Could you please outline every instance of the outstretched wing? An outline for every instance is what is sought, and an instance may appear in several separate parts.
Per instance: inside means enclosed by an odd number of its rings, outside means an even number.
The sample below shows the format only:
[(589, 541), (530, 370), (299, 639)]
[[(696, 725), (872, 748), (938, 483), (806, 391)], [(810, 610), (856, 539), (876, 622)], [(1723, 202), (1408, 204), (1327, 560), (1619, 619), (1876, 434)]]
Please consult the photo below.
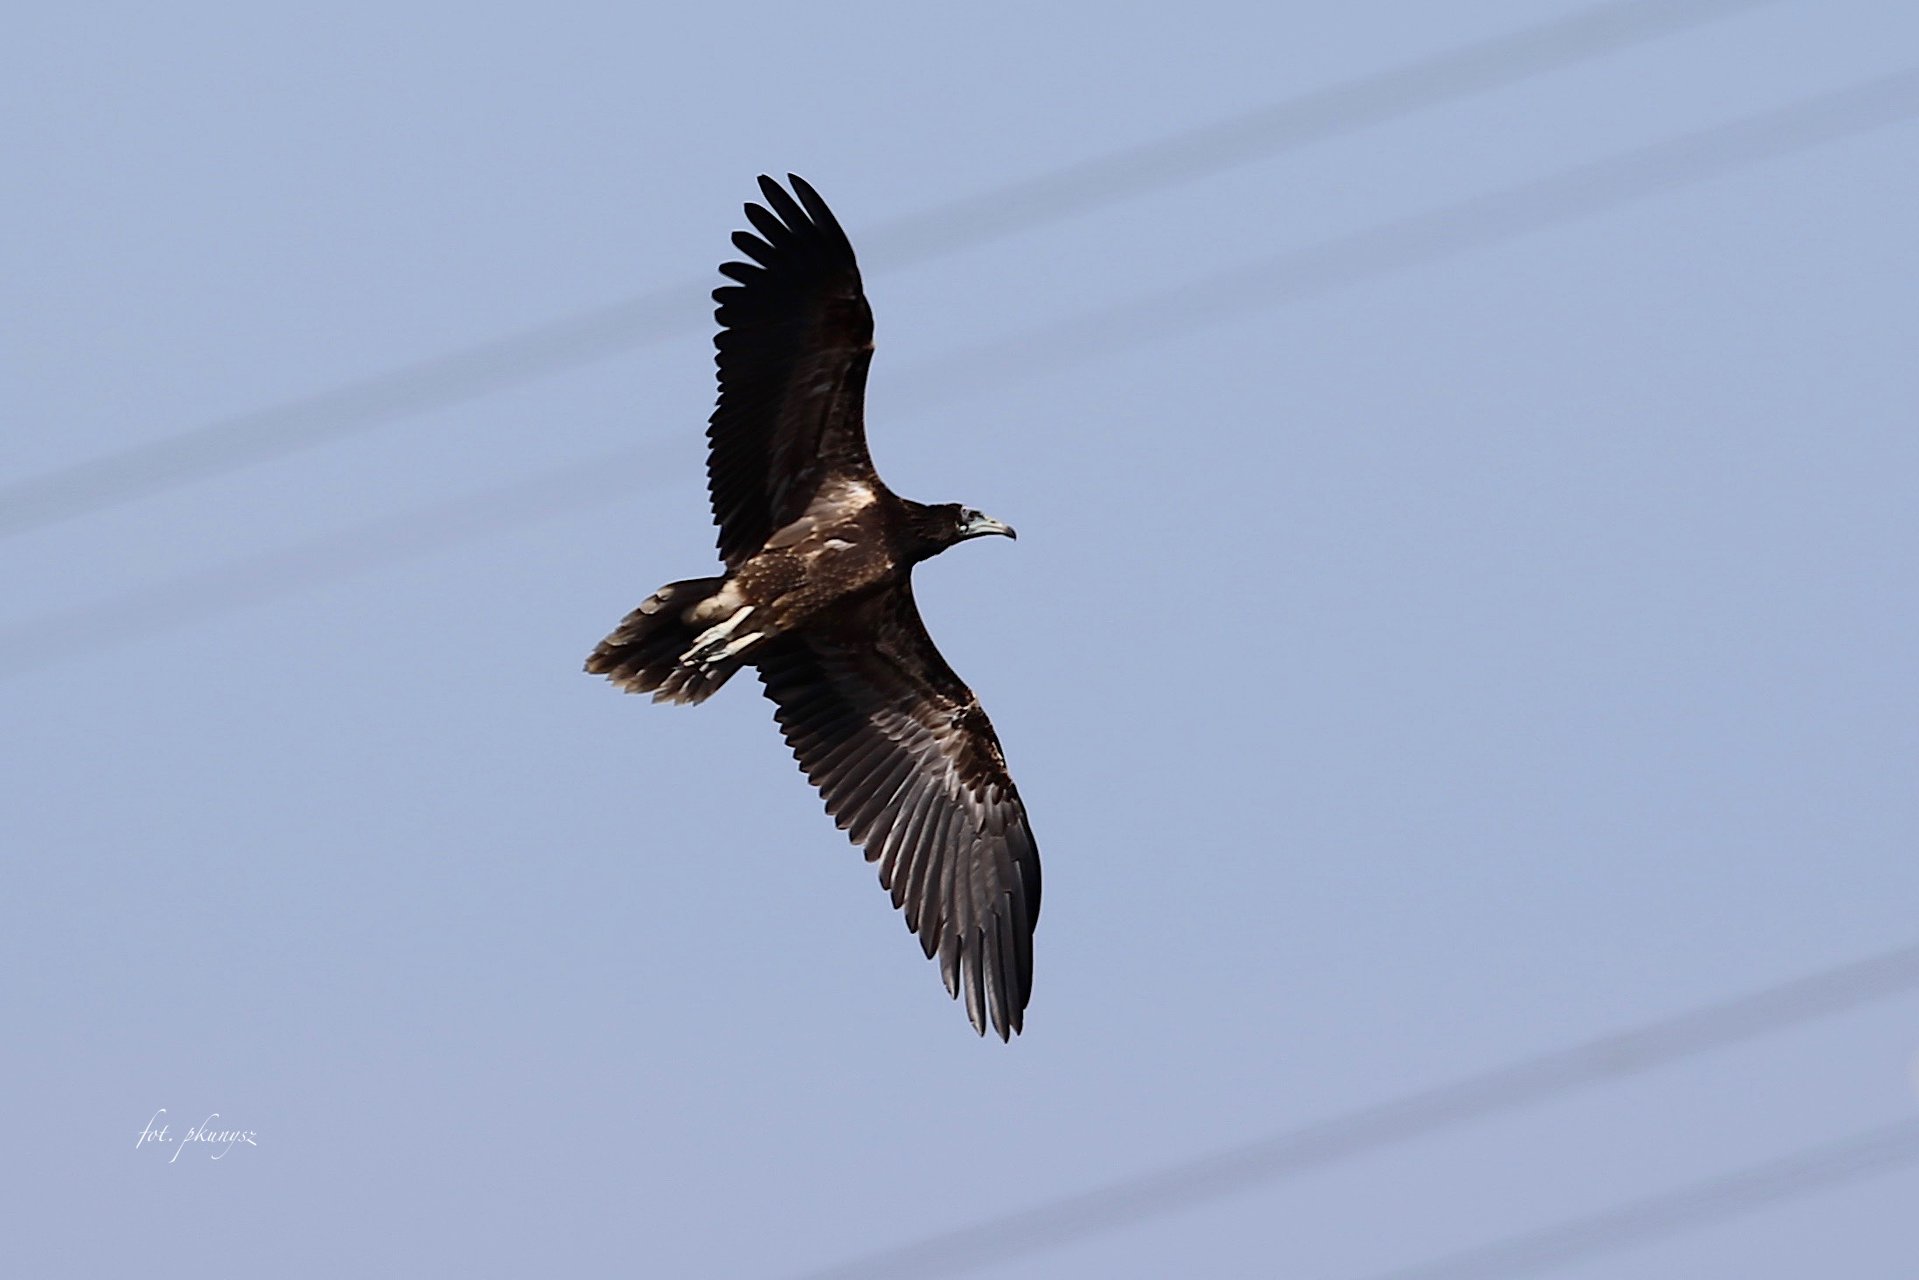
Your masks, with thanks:
[(721, 556), (731, 568), (759, 550), (773, 531), (800, 515), (825, 475), (839, 473), (873, 479), (863, 428), (863, 395), (872, 348), (872, 319), (850, 242), (824, 202), (804, 180), (789, 174), (793, 196), (765, 175), (758, 180), (768, 207), (750, 203), (744, 209), (758, 234), (735, 232), (733, 242), (752, 262), (726, 262), (719, 270), (736, 283), (715, 289), (719, 401), (709, 425), (709, 484)]
[(949, 994), (964, 995), (969, 1017), (981, 1035), (989, 1023), (1003, 1040), (1020, 1030), (1032, 983), (1032, 936), (1040, 905), (1041, 879), (1037, 849), (995, 733), (976, 699), (940, 656), (917, 613), (909, 584), (878, 593), (829, 632), (807, 631), (783, 638), (759, 660), (760, 675), (787, 741), (839, 826), (863, 849), (929, 958), (937, 955)]

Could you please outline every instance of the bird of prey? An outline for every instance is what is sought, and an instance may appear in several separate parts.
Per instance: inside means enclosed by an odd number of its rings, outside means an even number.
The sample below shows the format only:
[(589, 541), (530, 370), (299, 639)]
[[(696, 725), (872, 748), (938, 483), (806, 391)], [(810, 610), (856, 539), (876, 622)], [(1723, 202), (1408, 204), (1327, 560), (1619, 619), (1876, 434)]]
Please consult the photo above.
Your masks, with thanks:
[(1032, 937), (1042, 894), (1037, 849), (996, 734), (973, 693), (940, 656), (916, 609), (911, 582), (913, 566), (966, 539), (1015, 534), (1010, 526), (960, 504), (926, 505), (899, 497), (880, 480), (869, 457), (863, 421), (864, 388), (872, 353), (873, 319), (848, 237), (812, 186), (790, 174), (791, 194), (768, 176), (758, 179), (765, 203), (744, 205), (756, 234), (736, 231), (732, 242), (747, 259), (719, 267), (731, 283), (714, 290), (719, 398), (707, 431), (709, 488), (724, 573), (666, 584), (644, 601), (590, 654), (585, 669), (657, 701), (701, 703), (743, 666), (755, 667), (786, 740), (837, 824), (877, 867), (880, 880), (982, 1036), (989, 1024), (1003, 1041), (1021, 1029), (1032, 981)]

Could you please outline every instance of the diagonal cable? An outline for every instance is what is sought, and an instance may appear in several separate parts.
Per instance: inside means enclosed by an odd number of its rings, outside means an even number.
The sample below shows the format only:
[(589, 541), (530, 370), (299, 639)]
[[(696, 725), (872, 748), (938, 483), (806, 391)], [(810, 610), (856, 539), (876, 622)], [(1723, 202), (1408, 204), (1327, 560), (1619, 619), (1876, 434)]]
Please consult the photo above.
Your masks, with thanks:
[(917, 1239), (807, 1274), (804, 1280), (865, 1280), (909, 1276), (919, 1280), (958, 1275), (1056, 1248), (1129, 1225), (1181, 1211), (1372, 1152), (1606, 1082), (1622, 1079), (1919, 988), (1919, 945), (1902, 948), (1507, 1065), (1246, 1144), (1108, 1183), (1104, 1186)]
[[(1839, 139), (1919, 116), (1919, 70), (1910, 70), (1588, 164), (1564, 173), (1366, 230), (1171, 290), (1078, 317), (906, 370), (892, 399), (907, 412), (976, 393), (983, 387), (1068, 365), (1513, 239)], [(483, 494), (185, 577), (121, 598), (28, 620), (0, 632), (0, 680), (372, 568), (619, 496), (649, 474), (647, 448), (630, 447)]]
[[(1771, 0), (1616, 0), (1586, 10), (1151, 142), (1128, 147), (870, 228), (862, 233), (863, 257), (880, 271), (908, 265), (1225, 170), (1316, 141), (1330, 139), (1459, 98), (1495, 89), (1775, 2)], [(466, 402), (508, 387), (606, 359), (681, 332), (709, 284), (694, 278), (612, 304), (26, 478), (0, 484), (0, 537), (36, 529), (345, 437), (424, 411)]]
[(1546, 177), (1329, 240), (1306, 250), (1241, 264), (1032, 333), (975, 346), (914, 370), (914, 397), (948, 400), (1011, 376), (1047, 371), (1181, 333), (1195, 332), (1290, 302), (1474, 251), (1611, 211), (1651, 197), (1919, 116), (1919, 67), (1907, 69), (1584, 164)]
[(1905, 1119), (1668, 1193), (1642, 1198), (1601, 1213), (1514, 1236), (1417, 1265), (1379, 1273), (1368, 1280), (1504, 1280), (1611, 1253), (1919, 1163), (1919, 1121)]
[(133, 643), (142, 638), (202, 622), (250, 606), (319, 588), (383, 567), (465, 544), (522, 524), (599, 506), (630, 495), (647, 482), (652, 450), (635, 447), (541, 473), (495, 489), (415, 509), (291, 546), (189, 573), (101, 602), (54, 613), (0, 632), (0, 680)]

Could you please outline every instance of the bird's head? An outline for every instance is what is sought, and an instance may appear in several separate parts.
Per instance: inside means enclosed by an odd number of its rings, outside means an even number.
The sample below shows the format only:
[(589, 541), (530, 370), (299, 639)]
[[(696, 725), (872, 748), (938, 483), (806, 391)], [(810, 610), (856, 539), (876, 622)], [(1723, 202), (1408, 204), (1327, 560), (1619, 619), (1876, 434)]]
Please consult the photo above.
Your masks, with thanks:
[(926, 555), (934, 555), (957, 543), (982, 536), (995, 535), (1017, 538), (1015, 530), (1007, 524), (961, 504), (949, 503), (922, 507), (915, 512), (917, 531), (927, 548)]
[(1017, 533), (1012, 527), (977, 510), (954, 504), (954, 542), (995, 534), (1017, 540)]

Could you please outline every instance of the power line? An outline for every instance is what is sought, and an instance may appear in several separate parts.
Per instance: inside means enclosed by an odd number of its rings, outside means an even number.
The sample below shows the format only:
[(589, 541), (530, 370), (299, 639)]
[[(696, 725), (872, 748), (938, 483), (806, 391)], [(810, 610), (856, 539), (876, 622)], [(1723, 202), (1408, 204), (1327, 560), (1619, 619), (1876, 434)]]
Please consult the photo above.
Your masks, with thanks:
[(546, 472), (500, 488), (415, 510), (272, 552), (188, 574), (110, 600), (44, 616), (0, 632), (0, 680), (118, 646), (478, 539), (514, 526), (600, 505), (632, 494), (650, 462), (646, 449), (632, 448)]
[(978, 389), (985, 368), (997, 378), (1055, 368), (1179, 333), (1200, 330), (1253, 312), (1516, 239), (1805, 150), (1919, 116), (1919, 68), (1908, 69), (1585, 164), (1527, 183), (1333, 239), (1307, 250), (1232, 266), (1212, 275), (1031, 333), (970, 348), (917, 370), (914, 391), (945, 399)]
[(1609, 1253), (1822, 1191), (1919, 1162), (1919, 1121), (1907, 1120), (1886, 1125), (1672, 1192), (1640, 1199), (1598, 1214), (1519, 1235), (1414, 1266), (1379, 1273), (1369, 1280), (1502, 1280)]
[(869, 239), (877, 266), (890, 267), (953, 251), (1229, 170), (1273, 154), (1340, 137), (1467, 96), (1500, 88), (1769, 4), (1771, 0), (1630, 0), (1610, 3), (1258, 109), (1169, 137), (1097, 156), (1048, 174), (998, 187), (874, 229)]
[[(1396, 221), (1079, 317), (908, 369), (890, 396), (905, 411), (957, 399), (1010, 378), (1058, 368), (1388, 274), (1497, 244), (1919, 114), (1919, 69), (1908, 71), (1601, 160), (1527, 184)], [(648, 448), (630, 447), (474, 497), (308, 542), (297, 548), (194, 574), (122, 599), (35, 619), (0, 632), (0, 679), (412, 556), (614, 497), (648, 469)]]
[[(1138, 144), (883, 224), (862, 233), (863, 257), (882, 270), (914, 263), (1212, 174), (1315, 141), (1330, 139), (1452, 100), (1511, 84), (1775, 2), (1771, 0), (1616, 0), (1581, 12), (1155, 141)], [(282, 456), (425, 410), (462, 403), (523, 382), (582, 366), (665, 339), (681, 328), (708, 284), (693, 279), (555, 321), (0, 486), (0, 536), (20, 533), (169, 490), (202, 478)]]
[(1115, 1181), (1093, 1190), (972, 1223), (807, 1274), (805, 1280), (867, 1280), (904, 1275), (925, 1278), (955, 1275), (1055, 1248), (1123, 1226), (1187, 1209), (1366, 1153), (1727, 1047), (1919, 987), (1919, 944), (1826, 970), (1716, 1004), (1708, 1005), (1229, 1149)]

